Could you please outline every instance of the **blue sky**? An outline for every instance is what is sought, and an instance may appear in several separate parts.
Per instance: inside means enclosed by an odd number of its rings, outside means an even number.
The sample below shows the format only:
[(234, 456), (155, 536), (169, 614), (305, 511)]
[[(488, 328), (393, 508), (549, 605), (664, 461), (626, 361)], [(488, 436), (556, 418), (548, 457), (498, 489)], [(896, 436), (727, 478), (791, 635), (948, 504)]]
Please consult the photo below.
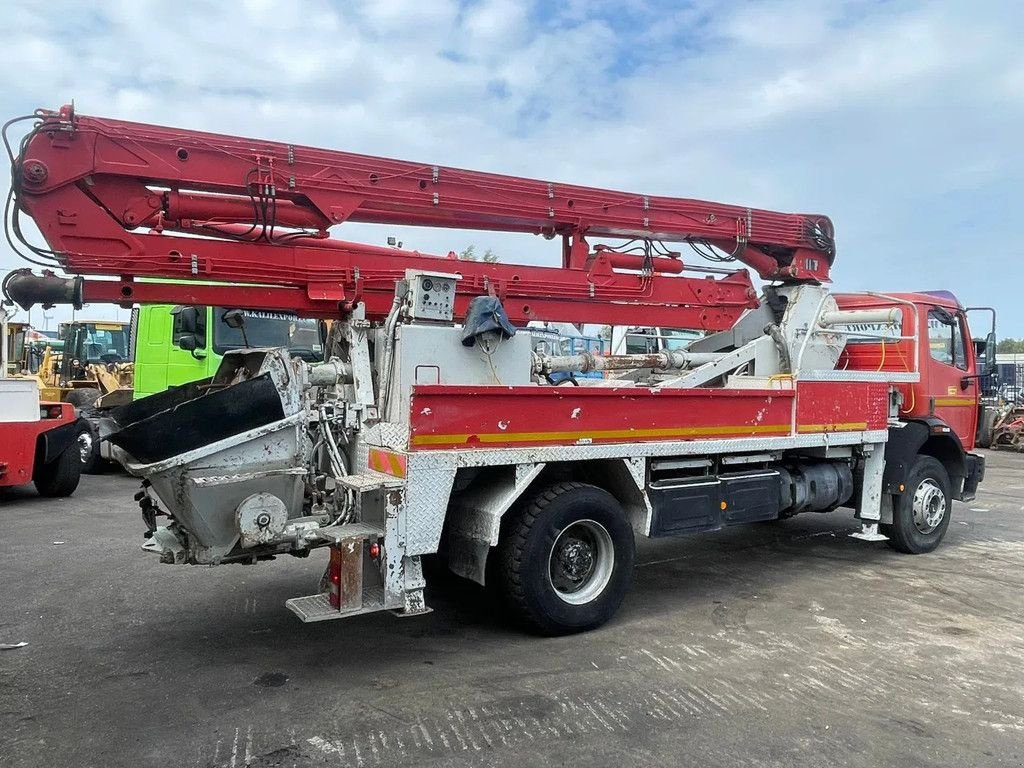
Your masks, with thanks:
[[(1024, 112), (1024, 59), (1017, 54), (1024, 4), (1004, 0), (931, 2), (791, 0), (660, 2), (637, 0), (543, 3), (443, 0), (246, 2), (8, 1), (0, 37), (0, 61), (9, 75), (0, 91), (0, 114), (5, 118), (75, 99), (81, 112), (659, 194), (688, 196), (774, 209), (828, 213), (835, 221), (839, 248), (834, 275), (837, 290), (953, 289), (965, 304), (994, 304), (1001, 314), (1001, 335), (1024, 336), (1017, 212), (1024, 174), (1019, 136)], [(555, 262), (553, 245), (528, 236), (352, 226), (335, 234), (381, 244), (389, 233), (423, 251), (492, 247), (504, 261)], [(0, 244), (0, 269), (21, 264)]]

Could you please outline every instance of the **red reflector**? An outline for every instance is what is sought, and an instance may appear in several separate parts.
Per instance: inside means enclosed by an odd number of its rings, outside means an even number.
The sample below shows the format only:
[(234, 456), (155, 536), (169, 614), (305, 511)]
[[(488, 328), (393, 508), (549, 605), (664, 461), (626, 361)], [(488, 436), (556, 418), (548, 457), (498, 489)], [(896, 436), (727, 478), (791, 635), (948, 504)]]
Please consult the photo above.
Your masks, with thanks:
[(342, 560), (342, 553), (339, 547), (332, 546), (330, 552), (330, 559), (328, 569), (328, 580), (329, 584), (328, 593), (329, 604), (336, 609), (340, 609), (341, 601), (340, 588)]
[(49, 416), (52, 418), (61, 418), (62, 414), (62, 410), (60, 406), (53, 406), (49, 408)]
[(380, 548), (379, 544), (375, 542), (370, 545), (368, 549), (370, 557), (376, 560), (380, 555)]

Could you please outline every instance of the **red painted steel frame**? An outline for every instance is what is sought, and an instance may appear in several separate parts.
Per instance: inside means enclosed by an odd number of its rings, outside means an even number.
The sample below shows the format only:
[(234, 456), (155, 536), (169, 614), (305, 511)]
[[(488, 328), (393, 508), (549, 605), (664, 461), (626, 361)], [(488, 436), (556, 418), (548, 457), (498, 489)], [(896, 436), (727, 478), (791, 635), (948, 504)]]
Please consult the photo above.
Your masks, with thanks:
[[(325, 316), (362, 301), (371, 317), (388, 312), (395, 282), (409, 267), (461, 273), (459, 313), (472, 296), (491, 291), (501, 297), (514, 320), (544, 319), (600, 323), (636, 323), (712, 329), (728, 328), (745, 308), (756, 305), (756, 295), (745, 270), (718, 280), (672, 275), (680, 270), (679, 258), (653, 255), (646, 274), (618, 271), (636, 266), (636, 258), (590, 247), (586, 237), (642, 238), (709, 243), (726, 250), (767, 279), (826, 281), (833, 254), (831, 223), (825, 216), (779, 213), (686, 199), (637, 195), (235, 137), (74, 115), (69, 107), (44, 114), (17, 164), (19, 201), (69, 271), (81, 274), (119, 276), (132, 290), (122, 301), (139, 301), (162, 290), (127, 284), (135, 276), (255, 283), (291, 289), (292, 309)], [(466, 262), (327, 239), (327, 227), (347, 221), (513, 231), (563, 237), (563, 262), (560, 268)], [(87, 300), (109, 300), (109, 289), (88, 285)], [(180, 301), (163, 293), (157, 301)]]
[(856, 432), (887, 429), (888, 384), (877, 382), (804, 382), (788, 390), (673, 389), (627, 388), (573, 388), (567, 392), (547, 387), (484, 387), (429, 385), (414, 386), (411, 410), (410, 450), (472, 449), (678, 441), (705, 439), (780, 437), (827, 432)]

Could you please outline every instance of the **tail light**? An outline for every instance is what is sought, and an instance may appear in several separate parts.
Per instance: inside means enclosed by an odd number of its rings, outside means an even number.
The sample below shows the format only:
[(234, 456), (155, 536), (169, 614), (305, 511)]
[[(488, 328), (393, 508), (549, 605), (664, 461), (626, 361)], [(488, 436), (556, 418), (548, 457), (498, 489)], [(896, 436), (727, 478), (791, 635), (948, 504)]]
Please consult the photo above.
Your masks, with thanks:
[(335, 546), (330, 548), (330, 559), (328, 567), (328, 596), (331, 607), (340, 610), (341, 604), (341, 587), (342, 553), (340, 547)]
[(45, 405), (40, 407), (40, 419), (60, 419), (62, 416), (63, 410), (60, 405)]

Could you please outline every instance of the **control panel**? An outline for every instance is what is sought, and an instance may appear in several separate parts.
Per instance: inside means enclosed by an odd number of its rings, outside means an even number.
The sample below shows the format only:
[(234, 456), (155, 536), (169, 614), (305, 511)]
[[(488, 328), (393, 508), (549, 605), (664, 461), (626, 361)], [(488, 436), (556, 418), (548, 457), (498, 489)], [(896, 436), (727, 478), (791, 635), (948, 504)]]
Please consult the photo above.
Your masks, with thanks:
[(453, 274), (423, 272), (417, 270), (408, 270), (406, 276), (409, 286), (409, 314), (413, 320), (449, 322), (453, 322), (457, 275)]

